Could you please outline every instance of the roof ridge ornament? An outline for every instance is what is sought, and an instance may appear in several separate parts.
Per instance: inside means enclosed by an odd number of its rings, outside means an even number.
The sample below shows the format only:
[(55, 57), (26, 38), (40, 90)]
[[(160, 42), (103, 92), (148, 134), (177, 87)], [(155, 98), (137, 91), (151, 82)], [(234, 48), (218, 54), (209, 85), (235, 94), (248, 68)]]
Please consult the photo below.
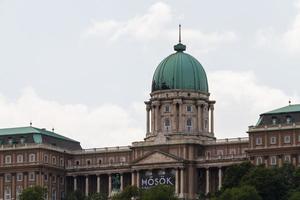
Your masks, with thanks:
[(178, 52), (182, 52), (186, 50), (186, 46), (181, 43), (181, 24), (179, 24), (179, 43), (176, 45), (174, 45), (174, 50)]

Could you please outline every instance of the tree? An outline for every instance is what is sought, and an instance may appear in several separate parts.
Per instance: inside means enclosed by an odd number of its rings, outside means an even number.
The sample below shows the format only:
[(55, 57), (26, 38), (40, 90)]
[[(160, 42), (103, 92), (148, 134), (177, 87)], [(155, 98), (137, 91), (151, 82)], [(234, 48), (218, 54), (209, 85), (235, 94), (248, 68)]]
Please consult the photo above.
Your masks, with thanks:
[(141, 195), (141, 200), (176, 200), (179, 199), (175, 196), (174, 189), (173, 187), (166, 185), (158, 185), (156, 186), (151, 188), (143, 191)]
[(222, 187), (223, 191), (224, 190), (228, 188), (238, 187), (240, 185), (240, 181), (242, 177), (246, 175), (254, 166), (249, 162), (245, 162), (237, 165), (233, 165), (226, 169), (224, 180)]
[(112, 198), (112, 200), (131, 200), (132, 197), (136, 197), (139, 196), (140, 192), (140, 190), (135, 186), (128, 186), (126, 187), (125, 187), (123, 191), (114, 195)]
[(87, 199), (88, 200), (107, 200), (107, 195), (105, 194), (98, 193), (94, 193), (90, 195)]
[(221, 196), (215, 199), (219, 200), (262, 200), (262, 199), (259, 195), (254, 187), (250, 186), (243, 186), (241, 187), (237, 187), (229, 189), (227, 189), (220, 195)]
[(300, 198), (300, 191), (295, 191), (291, 193), (290, 194), (288, 200), (299, 200)]
[(86, 199), (85, 195), (80, 191), (78, 190), (74, 192), (72, 192), (67, 194), (66, 199), (67, 200), (84, 200)]
[(38, 186), (33, 186), (35, 187), (30, 187), (24, 190), (23, 191), (20, 196), (20, 200), (44, 200), (46, 198), (47, 190), (48, 189)]
[(242, 185), (250, 185), (254, 187), (262, 198), (265, 200), (281, 200), (287, 193), (289, 189), (287, 184), (285, 183), (287, 182), (284, 175), (280, 174), (280, 170), (276, 168), (266, 168), (263, 166), (260, 166), (253, 168), (249, 173), (242, 177), (241, 184)]

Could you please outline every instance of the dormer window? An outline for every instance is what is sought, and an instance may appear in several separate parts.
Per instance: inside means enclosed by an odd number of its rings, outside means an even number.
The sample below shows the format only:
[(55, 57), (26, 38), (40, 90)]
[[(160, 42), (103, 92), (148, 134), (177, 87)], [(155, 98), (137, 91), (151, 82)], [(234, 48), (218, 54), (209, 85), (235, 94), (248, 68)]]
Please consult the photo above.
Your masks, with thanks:
[(23, 144), (25, 143), (25, 138), (23, 137), (20, 138), (20, 143)]
[(164, 126), (166, 131), (169, 131), (171, 129), (170, 120), (171, 119), (167, 118), (164, 120)]
[(292, 123), (290, 122), (292, 121), (290, 116), (287, 116), (286, 119), (286, 123), (288, 124)]
[(277, 124), (277, 118), (276, 117), (272, 117), (272, 124), (275, 125)]
[(10, 138), (8, 138), (8, 144), (11, 145), (13, 144), (13, 140), (10, 136)]

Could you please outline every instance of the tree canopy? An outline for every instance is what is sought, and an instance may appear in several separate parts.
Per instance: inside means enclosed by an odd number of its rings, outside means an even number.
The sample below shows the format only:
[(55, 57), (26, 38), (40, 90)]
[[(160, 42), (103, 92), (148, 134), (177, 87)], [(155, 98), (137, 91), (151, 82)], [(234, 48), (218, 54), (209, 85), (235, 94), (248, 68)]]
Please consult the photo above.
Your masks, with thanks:
[(21, 200), (44, 200), (46, 196), (47, 192), (47, 189), (39, 186), (33, 186), (35, 187), (30, 187), (26, 189), (24, 189), (19, 198)]
[(233, 165), (226, 170), (223, 185), (221, 191), (216, 193), (214, 199), (219, 200), (253, 200), (292, 200), (299, 199), (300, 193), (300, 168), (296, 168), (289, 164), (286, 164), (281, 167), (269, 167), (267, 168), (262, 165), (260, 166), (255, 166), (248, 162), (237, 165)]

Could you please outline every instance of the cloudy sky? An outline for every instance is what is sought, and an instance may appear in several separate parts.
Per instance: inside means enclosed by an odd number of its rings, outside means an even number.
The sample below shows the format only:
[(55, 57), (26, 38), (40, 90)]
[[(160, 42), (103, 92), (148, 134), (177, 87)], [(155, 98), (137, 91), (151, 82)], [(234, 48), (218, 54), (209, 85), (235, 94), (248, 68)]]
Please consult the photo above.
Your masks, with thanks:
[(259, 114), (288, 104), (289, 98), (294, 103), (300, 103), (299, 77), (300, 69), (300, 1), (264, 0), (241, 1), (235, 0), (220, 1), (190, 0), (186, 1), (176, 0), (163, 1), (143, 0), (118, 1), (114, 0), (91, 0), (87, 1), (75, 0), (0, 0), (0, 127), (28, 126), (31, 120), (36, 127), (54, 128), (59, 133), (80, 141), (83, 147), (99, 147), (121, 145), (129, 145), (132, 141), (141, 140), (145, 137), (145, 108), (142, 102), (149, 98), (152, 75), (159, 62), (173, 52), (173, 45), (177, 43), (177, 24), (182, 23), (182, 40), (187, 46), (187, 52), (197, 58), (203, 65), (208, 75), (211, 98), (217, 101), (215, 108), (216, 124), (216, 137), (222, 138), (247, 136), (246, 132), (248, 126), (256, 123)]

